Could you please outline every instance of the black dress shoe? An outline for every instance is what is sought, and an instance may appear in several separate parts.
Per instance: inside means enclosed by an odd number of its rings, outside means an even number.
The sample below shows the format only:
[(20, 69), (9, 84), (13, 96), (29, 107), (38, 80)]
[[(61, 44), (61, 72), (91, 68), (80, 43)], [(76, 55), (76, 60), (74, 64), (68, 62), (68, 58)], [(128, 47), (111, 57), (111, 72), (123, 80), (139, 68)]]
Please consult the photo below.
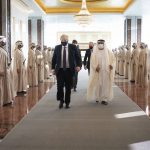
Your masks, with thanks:
[(67, 104), (65, 108), (68, 109), (71, 107), (68, 105)]
[(23, 94), (26, 94), (28, 92), (26, 91), (22, 91)]
[(60, 102), (59, 107), (59, 109), (63, 108), (63, 104), (64, 103)]
[(101, 104), (106, 105), (108, 105), (108, 102), (104, 101), (102, 101)]
[(74, 90), (75, 93), (77, 91), (75, 87)]
[(5, 108), (5, 106), (9, 106), (13, 104), (13, 101), (10, 102), (3, 105)]
[(96, 100), (96, 103), (98, 103), (100, 102)]

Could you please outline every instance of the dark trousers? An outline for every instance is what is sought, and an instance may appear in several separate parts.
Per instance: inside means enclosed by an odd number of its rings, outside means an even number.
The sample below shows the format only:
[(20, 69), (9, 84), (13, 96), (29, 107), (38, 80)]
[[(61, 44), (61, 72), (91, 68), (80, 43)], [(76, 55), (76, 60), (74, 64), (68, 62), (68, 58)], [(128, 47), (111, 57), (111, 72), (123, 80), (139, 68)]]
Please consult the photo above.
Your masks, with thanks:
[(90, 75), (90, 69), (88, 69), (88, 75)]
[(75, 72), (74, 76), (73, 77), (73, 88), (76, 89), (77, 88), (78, 76), (78, 72)]
[[(69, 69), (64, 69), (66, 70), (60, 69), (59, 70), (56, 76), (57, 78), (57, 100), (62, 102), (63, 103), (65, 102), (66, 105), (69, 105), (70, 101), (71, 93), (71, 89), (73, 77), (73, 74), (71, 70)], [(65, 88), (65, 96), (64, 93), (64, 86)]]

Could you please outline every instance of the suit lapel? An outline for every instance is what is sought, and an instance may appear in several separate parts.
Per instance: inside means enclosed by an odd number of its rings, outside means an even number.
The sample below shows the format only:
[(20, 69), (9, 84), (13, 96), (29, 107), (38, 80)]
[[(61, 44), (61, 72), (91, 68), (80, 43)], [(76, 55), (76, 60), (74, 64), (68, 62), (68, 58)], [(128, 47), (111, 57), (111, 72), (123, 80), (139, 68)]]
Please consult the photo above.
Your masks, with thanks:
[(70, 62), (68, 62), (70, 66), (70, 64), (71, 53), (70, 50), (71, 52), (70, 45), (70, 44), (68, 44), (68, 60)]
[(60, 62), (59, 60), (61, 66), (61, 57), (62, 49), (62, 45), (60, 45), (58, 51), (59, 58)]

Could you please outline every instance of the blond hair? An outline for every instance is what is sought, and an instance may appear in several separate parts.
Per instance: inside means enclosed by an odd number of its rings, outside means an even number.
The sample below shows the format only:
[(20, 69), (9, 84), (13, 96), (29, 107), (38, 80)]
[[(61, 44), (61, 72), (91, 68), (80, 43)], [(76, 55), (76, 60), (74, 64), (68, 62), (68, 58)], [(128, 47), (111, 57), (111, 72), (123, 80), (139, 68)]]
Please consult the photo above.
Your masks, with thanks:
[(61, 41), (68, 41), (68, 35), (64, 34), (62, 34), (60, 38)]

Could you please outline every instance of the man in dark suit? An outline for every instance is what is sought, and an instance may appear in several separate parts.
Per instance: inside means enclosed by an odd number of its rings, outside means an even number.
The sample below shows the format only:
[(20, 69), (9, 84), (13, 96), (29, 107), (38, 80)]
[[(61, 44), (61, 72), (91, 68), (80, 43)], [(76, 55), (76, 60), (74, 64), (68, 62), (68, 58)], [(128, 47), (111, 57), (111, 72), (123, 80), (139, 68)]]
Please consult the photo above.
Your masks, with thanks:
[(93, 42), (89, 42), (89, 49), (87, 49), (85, 54), (84, 61), (84, 68), (87, 69), (88, 69), (88, 75), (90, 72), (90, 62), (91, 54), (93, 50), (94, 44)]
[[(73, 77), (73, 87), (72, 87), (76, 93), (76, 91), (78, 80), (78, 72), (76, 70), (75, 73)], [(82, 61), (81, 54), (81, 52), (79, 48), (79, 45), (76, 44), (78, 44), (77, 40), (73, 40), (72, 43), (74, 45), (76, 45), (78, 53), (79, 53), (81, 61)], [(80, 67), (82, 67), (82, 62), (81, 65)]]
[[(64, 101), (66, 105), (66, 109), (70, 108), (69, 104), (70, 104), (71, 89), (73, 78), (73, 76), (76, 70), (78, 72), (80, 71), (81, 61), (79, 54), (77, 51), (77, 47), (75, 45), (71, 44), (68, 43), (68, 36), (63, 34), (60, 38), (61, 42), (61, 44), (56, 46), (54, 52), (52, 60), (52, 69), (56, 71), (53, 72), (55, 72), (57, 79), (57, 100), (60, 101), (59, 107), (60, 109), (63, 108)], [(64, 92), (64, 86), (65, 88), (65, 95)]]

